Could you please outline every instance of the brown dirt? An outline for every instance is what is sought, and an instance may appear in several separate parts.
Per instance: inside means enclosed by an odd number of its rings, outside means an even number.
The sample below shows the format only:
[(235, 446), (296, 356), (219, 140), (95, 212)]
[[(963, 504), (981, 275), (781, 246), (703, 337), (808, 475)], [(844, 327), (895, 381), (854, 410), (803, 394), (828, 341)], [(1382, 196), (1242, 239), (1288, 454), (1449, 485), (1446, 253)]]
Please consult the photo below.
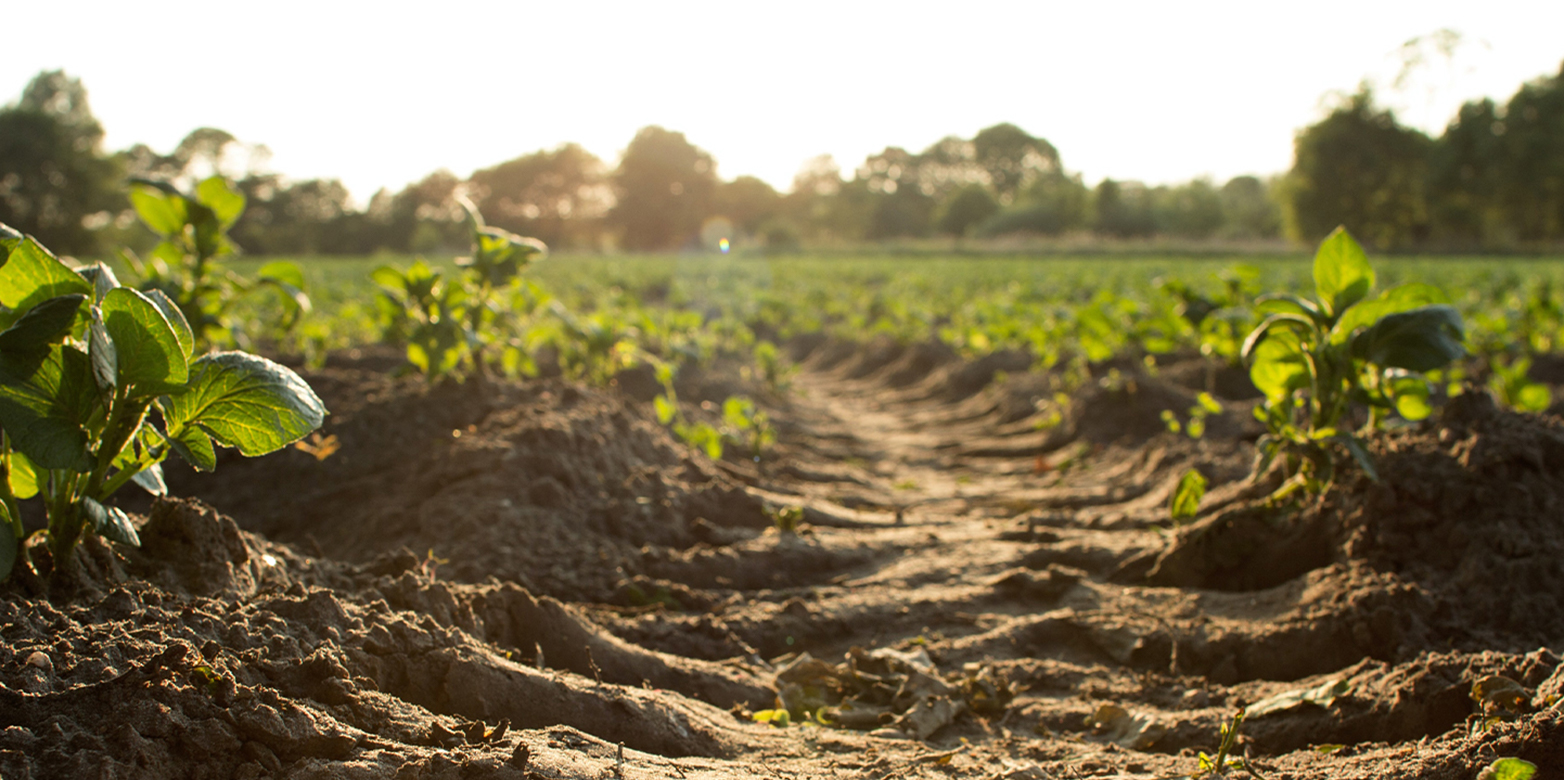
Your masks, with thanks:
[[(145, 511), (139, 551), (88, 543), (73, 563), (73, 585), (50, 589), (23, 576), (0, 588), (0, 774), (4, 777), (839, 777), (978, 778), (1169, 777), (1189, 774), (1240, 703), (1339, 682), (1329, 707), (1307, 702), (1246, 720), (1242, 746), (1269, 778), (1470, 778), (1497, 756), (1521, 756), (1554, 773), (1564, 766), (1562, 694), (1564, 422), (1496, 410), (1480, 396), (1462, 396), (1436, 421), (1376, 438), (1381, 483), (1353, 479), (1303, 507), (1265, 511), (1246, 475), (1253, 455), (1252, 388), (1207, 363), (1178, 361), (1149, 376), (1135, 364), (1099, 367), (1089, 383), (1069, 388), (1013, 353), (967, 363), (938, 345), (852, 344), (814, 337), (789, 345), (806, 367), (787, 393), (771, 393), (717, 369), (685, 377), (680, 396), (696, 402), (743, 390), (767, 405), (782, 438), (758, 463), (737, 453), (713, 464), (656, 426), (633, 374), (607, 392), (553, 380), (437, 386), (389, 377), (385, 354), (344, 355), (308, 377), (334, 412), (325, 429), (341, 446), (323, 461), (296, 449), (251, 462), (226, 457), (215, 474), (169, 473), (175, 493), (199, 499), (125, 505)], [(1467, 693), (1477, 678), (1504, 674), (1543, 705), (1483, 728)], [(1175, 532), (1164, 527), (1169, 492), (1192, 465), (1212, 479), (1200, 518)], [(1164, 408), (1184, 421), (1202, 389), (1224, 401), (1199, 441), (1165, 431)], [(782, 703), (859, 728), (757, 725), (746, 714)], [(767, 512), (788, 505), (804, 509), (800, 533), (778, 533)]]

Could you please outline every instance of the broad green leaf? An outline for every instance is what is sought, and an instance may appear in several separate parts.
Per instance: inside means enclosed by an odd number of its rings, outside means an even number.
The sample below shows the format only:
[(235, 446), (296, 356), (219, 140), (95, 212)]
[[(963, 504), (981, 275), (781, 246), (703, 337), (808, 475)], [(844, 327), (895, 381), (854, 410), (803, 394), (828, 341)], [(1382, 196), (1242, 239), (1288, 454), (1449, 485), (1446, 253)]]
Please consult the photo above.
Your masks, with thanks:
[(1424, 283), (1409, 283), (1385, 291), (1375, 298), (1359, 302), (1342, 313), (1330, 332), (1330, 341), (1334, 344), (1343, 343), (1360, 328), (1371, 326), (1385, 316), (1427, 305), (1448, 303), (1448, 296), (1438, 288)]
[(1328, 708), (1334, 703), (1335, 699), (1349, 692), (1352, 686), (1345, 680), (1332, 680), (1311, 688), (1291, 690), (1262, 700), (1246, 707), (1243, 714), (1246, 719), (1258, 718), (1269, 714), (1286, 710), (1306, 703)]
[(371, 272), (370, 279), (383, 288), (400, 295), (407, 292), (407, 278), (400, 270), (388, 265), (382, 265)]
[(0, 353), (0, 425), (11, 438), (14, 449), (25, 453), (34, 464), (43, 469), (90, 470), (92, 462), (86, 451), (88, 439), (85, 424), (92, 415), (99, 398), (88, 356), (73, 346), (51, 345), (46, 349), (23, 353)]
[(1351, 353), (1355, 357), (1385, 368), (1400, 368), (1422, 372), (1441, 368), (1466, 354), (1463, 344), (1464, 326), (1458, 312), (1449, 305), (1431, 305), (1383, 316), (1372, 326), (1351, 340)]
[(264, 455), (297, 441), (320, 426), (326, 414), (324, 405), (309, 386), (291, 370), (264, 358), (240, 352), (222, 352), (204, 356), (191, 364), (188, 390), (169, 399), (165, 406), (165, 417), (171, 435), (184, 441), (183, 433), (193, 426), (198, 426), (223, 445), (236, 448), (246, 456)]
[(1323, 320), (1323, 316), (1317, 304), (1299, 296), (1288, 293), (1260, 295), (1255, 302), (1254, 309), (1255, 313), (1265, 316), (1282, 313), (1296, 314), (1317, 321)]
[(162, 290), (150, 289), (143, 293), (160, 311), (173, 331), (181, 352), (188, 361), (192, 357), (194, 349), (194, 335), (189, 323), (178, 307)]
[(305, 275), (301, 266), (297, 263), (289, 261), (272, 261), (264, 265), (256, 272), (259, 279), (269, 279), (284, 283), (301, 290), (306, 287)]
[(89, 337), (89, 355), (94, 376), (100, 388), (106, 391), (111, 391), (118, 386), (117, 370), (118, 364), (117, 350), (113, 340), (109, 334), (100, 308), (95, 306), (90, 310)]
[(149, 297), (131, 288), (120, 287), (109, 292), (101, 307), (103, 319), (116, 351), (119, 384), (133, 388), (133, 397), (149, 397), (178, 391), (188, 379), (188, 361), (178, 334), (158, 304)]
[(1322, 243), (1316, 255), (1313, 268), (1317, 297), (1330, 316), (1338, 316), (1349, 307), (1366, 297), (1374, 285), (1375, 277), (1362, 248), (1343, 227), (1338, 227)]
[[(0, 528), (0, 581), (6, 580), (11, 572), (19, 555), (20, 549), (20, 541), (14, 534), (10, 523), (6, 522)], [(5, 510), (0, 506), (0, 514), (5, 514)]]
[(1385, 383), (1388, 394), (1398, 413), (1407, 420), (1416, 421), (1427, 418), (1433, 411), (1429, 401), (1430, 387), (1427, 381), (1418, 375), (1409, 373), (1391, 374), (1387, 372)]
[(184, 197), (177, 194), (163, 191), (147, 183), (138, 182), (131, 189), (129, 196), (134, 209), (145, 224), (160, 235), (167, 236), (176, 235), (182, 232), (189, 219), (188, 204)]
[(128, 515), (117, 507), (106, 506), (91, 498), (81, 498), (81, 509), (83, 513), (92, 524), (94, 531), (108, 540), (134, 546), (140, 546), (139, 536)]
[(225, 231), (235, 223), (244, 210), (246, 203), (244, 195), (232, 186), (221, 176), (213, 176), (204, 180), (197, 185), (196, 195), (201, 204), (210, 209)]
[(71, 294), (90, 295), (94, 287), (85, 279), (56, 258), (56, 257), (29, 236), (11, 252), (9, 259), (0, 269), (0, 305), (19, 311), (24, 311), (48, 299)]
[(179, 436), (171, 436), (170, 443), (174, 451), (191, 466), (199, 471), (209, 472), (214, 470), (216, 465), (215, 449), (211, 439), (204, 431), (192, 425), (179, 432)]
[(150, 466), (137, 472), (132, 476), (131, 480), (152, 495), (161, 496), (168, 496), (168, 490), (163, 475), (161, 464), (154, 463)]
[(44, 349), (50, 344), (59, 342), (71, 333), (82, 303), (86, 300), (86, 295), (74, 294), (48, 299), (31, 308), (9, 328), (0, 333), (0, 351), (23, 351)]
[(1517, 410), (1531, 412), (1543, 412), (1552, 404), (1551, 390), (1546, 384), (1529, 382), (1520, 387), (1514, 394), (1513, 405)]
[(1309, 381), (1309, 367), (1303, 354), (1301, 342), (1295, 333), (1282, 331), (1273, 333), (1254, 348), (1251, 355), (1250, 377), (1255, 386), (1269, 399), (1275, 402), (1284, 398), (1294, 390), (1307, 385)]
[(1537, 774), (1537, 765), (1522, 759), (1508, 757), (1499, 759), (1479, 774), (1480, 780), (1530, 780)]
[(1257, 346), (1267, 338), (1284, 333), (1292, 333), (1292, 338), (1301, 344), (1303, 337), (1299, 332), (1311, 334), (1317, 332), (1312, 321), (1305, 316), (1282, 312), (1268, 315), (1246, 338), (1240, 352), (1242, 359), (1249, 360)]
[(29, 459), (22, 453), (14, 450), (10, 455), (10, 468), (6, 478), (14, 498), (24, 500), (35, 496), (39, 490), (37, 470)]
[(1170, 516), (1176, 526), (1195, 517), (1198, 513), (1199, 505), (1207, 490), (1208, 480), (1201, 472), (1195, 469), (1190, 469), (1181, 478), (1170, 499)]

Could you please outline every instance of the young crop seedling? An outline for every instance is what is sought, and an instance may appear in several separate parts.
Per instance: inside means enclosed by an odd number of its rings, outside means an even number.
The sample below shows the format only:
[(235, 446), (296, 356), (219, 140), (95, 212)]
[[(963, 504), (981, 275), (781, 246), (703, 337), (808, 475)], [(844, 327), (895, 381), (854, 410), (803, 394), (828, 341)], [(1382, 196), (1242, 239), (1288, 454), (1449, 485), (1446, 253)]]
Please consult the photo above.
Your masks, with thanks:
[[(1376, 279), (1360, 245), (1340, 227), (1322, 242), (1314, 261), (1315, 300), (1288, 294), (1261, 296), (1255, 307), (1265, 318), (1245, 340), (1242, 352), (1254, 384), (1266, 397), (1255, 416), (1268, 427), (1260, 442), (1256, 477), (1264, 474), (1278, 457), (1283, 459), (1287, 479), (1272, 497), (1278, 500), (1301, 488), (1316, 494), (1335, 477), (1338, 451), (1346, 450), (1371, 480), (1378, 477), (1361, 436), (1376, 429), (1391, 411), (1412, 422), (1430, 415), (1430, 385), (1422, 373), (1442, 368), (1465, 354), (1463, 319), (1436, 288), (1423, 284), (1405, 284), (1370, 297)], [(1356, 431), (1347, 430), (1357, 409), (1366, 410)]]
[(1176, 527), (1194, 519), (1198, 514), (1199, 505), (1207, 491), (1208, 479), (1198, 469), (1190, 469), (1181, 478), (1170, 497), (1169, 508), (1171, 522)]
[(38, 573), (17, 502), (41, 496), (48, 528), (39, 531), (52, 571), (61, 577), (79, 539), (94, 533), (121, 544), (139, 545), (136, 529), (123, 511), (104, 502), (131, 480), (156, 495), (166, 494), (160, 464), (172, 451), (203, 472), (216, 468), (215, 444), (237, 449), (245, 456), (262, 456), (299, 440), (320, 426), (327, 411), (309, 386), (291, 370), (258, 356), (240, 352), (196, 353), (196, 336), (177, 303), (158, 288), (144, 292), (121, 286), (104, 264), (74, 271), (33, 239), (0, 224), (0, 407), (0, 554), (0, 578), (8, 576), (19, 561)]
[(469, 370), (483, 377), (489, 369), (490, 350), (501, 345), (500, 367), (513, 374), (524, 358), (518, 345), (507, 343), (514, 330), (506, 321), (513, 316), (513, 307), (502, 304), (502, 292), (515, 292), (522, 282), (520, 274), (528, 265), (547, 256), (547, 248), (542, 242), (485, 225), (477, 209), (462, 198), (472, 236), (472, 256), (456, 260), (460, 273), (450, 280), (420, 259), (405, 271), (389, 266), (378, 267), (370, 276), (382, 290), (381, 307), (387, 321), (387, 335), (406, 341), (407, 360), (432, 382), (450, 374), (463, 375)]
[(230, 311), (240, 296), (263, 289), (275, 290), (284, 312), (282, 320), (272, 326), (277, 333), (287, 332), (311, 309), (302, 268), (293, 262), (275, 261), (263, 265), (251, 281), (222, 266), (221, 260), (236, 251), (226, 234), (245, 209), (245, 197), (219, 175), (201, 181), (192, 193), (184, 193), (168, 182), (133, 178), (129, 197), (141, 221), (161, 239), (145, 261), (126, 249), (123, 257), (140, 279), (141, 291), (159, 290), (174, 302), (190, 326), (199, 347), (217, 343), (244, 344), (243, 335), (232, 325)]

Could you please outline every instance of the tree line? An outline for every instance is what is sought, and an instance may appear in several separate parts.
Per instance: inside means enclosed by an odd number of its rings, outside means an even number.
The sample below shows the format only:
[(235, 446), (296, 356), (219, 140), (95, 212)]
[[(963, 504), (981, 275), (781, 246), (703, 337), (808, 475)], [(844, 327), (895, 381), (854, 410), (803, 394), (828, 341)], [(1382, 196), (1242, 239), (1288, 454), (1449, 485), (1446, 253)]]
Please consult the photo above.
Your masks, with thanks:
[(67, 253), (91, 255), (108, 246), (142, 243), (124, 195), (126, 177), (195, 178), (220, 170), (231, 175), (250, 203), (230, 237), (253, 254), (366, 254), (378, 251), (436, 253), (464, 245), (458, 194), (473, 200), (491, 223), (565, 249), (665, 251), (717, 245), (719, 238), (754, 247), (785, 249), (939, 237), (982, 240), (1020, 235), (1201, 241), (1290, 239), (1312, 243), (1341, 223), (1380, 249), (1507, 249), (1557, 243), (1564, 238), (1564, 76), (1528, 83), (1502, 107), (1489, 100), (1468, 103), (1437, 140), (1403, 126), (1364, 89), (1296, 136), (1295, 167), (1284, 175), (1156, 186), (1105, 179), (1092, 186), (1066, 169), (1056, 147), (1008, 122), (983, 129), (970, 138), (948, 136), (918, 153), (890, 146), (846, 172), (827, 155), (807, 161), (786, 193), (751, 175), (722, 180), (713, 157), (677, 132), (654, 126), (640, 129), (613, 167), (575, 143), (527, 154), (461, 177), (440, 169), (396, 192), (382, 190), (357, 209), (340, 180), (293, 180), (265, 169), (265, 147), (247, 146), (222, 129), (197, 128), (167, 155), (141, 145), (110, 153), (103, 150), (103, 129), (89, 109), (85, 86), (58, 70), (34, 77), (17, 101), (0, 109), (0, 219)]

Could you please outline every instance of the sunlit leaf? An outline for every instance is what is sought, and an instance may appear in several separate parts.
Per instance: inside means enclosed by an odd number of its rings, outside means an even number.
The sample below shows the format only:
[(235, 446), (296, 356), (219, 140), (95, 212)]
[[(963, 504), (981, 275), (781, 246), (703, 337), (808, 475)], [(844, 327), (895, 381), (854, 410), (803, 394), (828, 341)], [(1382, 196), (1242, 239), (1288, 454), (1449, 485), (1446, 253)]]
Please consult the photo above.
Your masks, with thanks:
[(1338, 316), (1349, 307), (1366, 297), (1374, 286), (1375, 276), (1362, 247), (1343, 227), (1338, 227), (1322, 243), (1315, 257), (1313, 271), (1318, 299), (1325, 307), (1328, 314)]
[(232, 226), (243, 212), (246, 204), (245, 196), (235, 188), (222, 176), (212, 176), (200, 182), (197, 186), (196, 195), (201, 204), (208, 208), (219, 222), (224, 230)]
[(1176, 526), (1197, 516), (1200, 502), (1206, 493), (1209, 480), (1197, 469), (1190, 469), (1181, 478), (1170, 499), (1170, 516)]
[(225, 446), (234, 447), (247, 456), (263, 455), (295, 442), (320, 426), (326, 413), (325, 407), (309, 386), (290, 369), (260, 357), (240, 352), (224, 352), (203, 356), (191, 365), (188, 391), (171, 398), (164, 407), (170, 433), (184, 442), (183, 432), (197, 426)]

